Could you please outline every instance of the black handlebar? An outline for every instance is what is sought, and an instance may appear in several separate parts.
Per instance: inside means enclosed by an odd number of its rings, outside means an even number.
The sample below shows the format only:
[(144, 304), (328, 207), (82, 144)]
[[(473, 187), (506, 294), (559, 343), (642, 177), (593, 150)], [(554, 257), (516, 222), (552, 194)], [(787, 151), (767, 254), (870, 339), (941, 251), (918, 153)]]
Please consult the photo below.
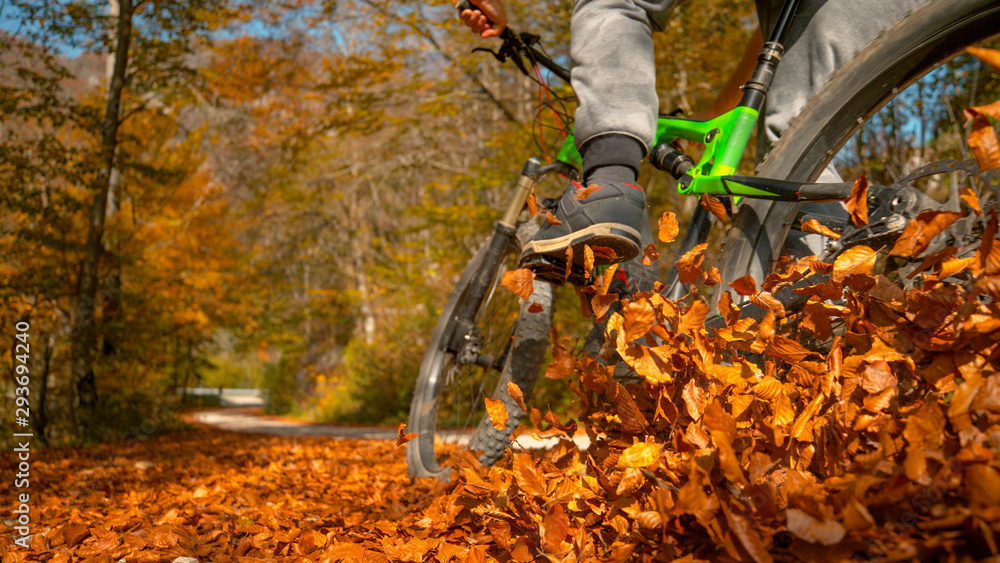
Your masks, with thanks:
[[(539, 36), (524, 32), (516, 33), (508, 26), (500, 33), (500, 38), (503, 42), (499, 50), (495, 51), (484, 48), (477, 48), (473, 51), (485, 51), (493, 54), (496, 59), (502, 63), (510, 59), (522, 73), (530, 77), (535, 78), (524, 63), (524, 59), (528, 60), (531, 66), (539, 65), (547, 69), (568, 84), (570, 83), (570, 71), (557, 63), (533, 46), (541, 40)], [(460, 12), (466, 10), (481, 11), (475, 6), (468, 0), (459, 0), (455, 6)]]

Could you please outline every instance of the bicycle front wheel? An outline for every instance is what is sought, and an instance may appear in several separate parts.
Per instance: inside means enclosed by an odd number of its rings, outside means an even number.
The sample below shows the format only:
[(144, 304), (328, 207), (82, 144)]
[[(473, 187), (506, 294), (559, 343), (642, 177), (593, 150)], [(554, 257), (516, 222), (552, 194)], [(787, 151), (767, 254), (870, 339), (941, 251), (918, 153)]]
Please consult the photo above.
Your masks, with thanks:
[[(994, 0), (930, 0), (883, 33), (834, 74), (812, 98), (781, 137), (758, 171), (758, 176), (804, 182), (814, 181), (858, 130), (884, 106), (929, 72), (962, 50), (1000, 32), (1000, 4)], [(800, 208), (800, 204), (754, 200), (743, 203), (727, 236), (721, 272), (726, 283), (750, 273), (759, 282), (770, 272), (778, 256), (789, 251), (786, 245), (790, 228)]]
[[(516, 268), (522, 241), (529, 239), (538, 226), (530, 222), (522, 225), (497, 264), (487, 263), (485, 245), (472, 259), (461, 276), (439, 320), (422, 363), (411, 407), (408, 430), (419, 435), (407, 444), (407, 460), (410, 476), (435, 477), (443, 481), (449, 481), (451, 471), (443, 461), (456, 446), (482, 452), (479, 460), (486, 465), (492, 464), (502, 455), (523, 413), (508, 394), (507, 382), (515, 382), (528, 401), (545, 357), (552, 320), (552, 285), (536, 280), (531, 298), (525, 301), (500, 286), (503, 274)], [(471, 281), (483, 270), (497, 272), (480, 303), (471, 305), (476, 312), (472, 319), (460, 319), (459, 314), (476, 296)], [(486, 396), (505, 402), (509, 418), (504, 429), (495, 429), (485, 412)]]

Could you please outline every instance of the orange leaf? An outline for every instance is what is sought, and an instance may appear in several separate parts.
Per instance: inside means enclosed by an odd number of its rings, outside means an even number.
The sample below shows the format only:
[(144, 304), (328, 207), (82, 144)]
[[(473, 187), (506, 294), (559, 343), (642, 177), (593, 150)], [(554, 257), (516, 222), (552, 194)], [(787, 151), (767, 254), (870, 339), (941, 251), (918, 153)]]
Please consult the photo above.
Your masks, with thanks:
[(786, 511), (786, 527), (789, 532), (810, 543), (819, 543), (825, 545), (833, 545), (839, 543), (844, 537), (847, 530), (838, 522), (830, 520), (821, 520), (801, 510), (789, 507)]
[(867, 195), (868, 185), (866, 175), (862, 174), (855, 182), (852, 187), (851, 194), (844, 202), (853, 222), (856, 226), (861, 227), (868, 224)]
[(749, 299), (752, 304), (772, 312), (777, 316), (782, 317), (785, 315), (784, 305), (768, 291), (760, 291), (749, 296)]
[(539, 313), (544, 311), (544, 306), (536, 302), (532, 302), (528, 308), (528, 312), (533, 313)]
[(967, 108), (964, 114), (972, 120), (972, 129), (968, 136), (968, 144), (974, 154), (981, 171), (1000, 167), (1000, 145), (994, 127), (988, 118), (972, 108)]
[(534, 273), (527, 269), (523, 268), (504, 273), (501, 283), (502, 286), (523, 299), (529, 300), (533, 292), (533, 285)]
[(649, 466), (657, 460), (663, 448), (662, 444), (639, 442), (630, 446), (623, 451), (617, 462), (617, 467), (643, 468)]
[(982, 210), (978, 196), (967, 186), (961, 190), (959, 197), (968, 204), (971, 209), (975, 212), (977, 216), (982, 216)]
[(659, 254), (657, 249), (654, 243), (650, 243), (643, 249), (642, 262), (643, 265), (650, 265), (654, 261), (655, 261), (659, 258)]
[(675, 265), (678, 272), (678, 279), (683, 283), (689, 284), (694, 283), (701, 277), (702, 271), (701, 267), (704, 257), (704, 252), (708, 246), (706, 242), (695, 247), (680, 258)]
[(401, 446), (406, 443), (415, 438), (418, 437), (418, 433), (409, 433), (403, 434), (406, 427), (406, 422), (400, 424), (398, 428), (397, 434), (396, 447)]
[[(542, 531), (542, 548), (545, 553), (556, 553), (561, 551), (563, 542), (566, 538), (569, 532), (569, 519), (561, 504), (557, 503), (548, 509), (542, 520), (541, 533)], [(531, 560), (535, 560), (532, 556)]]
[(724, 291), (717, 305), (719, 312), (725, 319), (727, 326), (732, 326), (735, 321), (738, 320), (741, 312), (740, 308), (734, 305), (732, 297), (728, 291)]
[(876, 252), (869, 247), (861, 245), (850, 248), (840, 255), (835, 261), (833, 266), (832, 277), (833, 281), (842, 281), (847, 275), (864, 274), (869, 274), (874, 266), (876, 258)]
[(655, 323), (655, 313), (652, 305), (648, 299), (637, 299), (627, 303), (622, 310), (622, 315), (624, 318), (624, 342), (630, 342), (641, 337), (646, 335)]
[(527, 200), (527, 205), (529, 212), (529, 217), (534, 218), (538, 213), (538, 208), (534, 185), (532, 188)]
[(972, 55), (979, 59), (993, 68), (995, 72), (1000, 73), (1000, 51), (989, 49), (970, 47), (965, 50)]
[(507, 385), (507, 389), (508, 393), (522, 411), (523, 412), (527, 412), (528, 410), (524, 402), (523, 394), (518, 385), (517, 386), (514, 382), (508, 381)]
[(662, 215), (658, 222), (658, 237), (661, 242), (668, 243), (672, 242), (678, 236), (679, 230), (676, 215), (672, 212), (667, 211)]
[(908, 224), (890, 252), (891, 255), (905, 257), (914, 257), (919, 255), (927, 249), (931, 240), (962, 216), (960, 213), (943, 211), (928, 210), (922, 212)]
[(577, 189), (574, 193), (574, 200), (581, 201), (585, 200), (594, 192), (601, 188), (596, 184), (592, 184), (586, 188)]
[(591, 300), (591, 305), (595, 319), (602, 319), (609, 309), (611, 305), (619, 300), (618, 294), (605, 294), (603, 295), (594, 295)]
[(584, 245), (584, 272), (590, 272), (593, 270), (595, 259), (594, 252), (589, 245)]
[(548, 225), (560, 225), (563, 223), (557, 219), (551, 211), (546, 211), (546, 217)]
[(840, 238), (842, 234), (833, 231), (815, 219), (810, 219), (803, 222), (800, 227), (801, 231), (807, 233), (814, 233), (823, 235), (835, 240)]
[(756, 293), (757, 291), (755, 282), (751, 274), (746, 274), (746, 275), (728, 284), (740, 295), (743, 296), (748, 296)]
[(517, 453), (514, 456), (513, 471), (514, 475), (521, 490), (532, 495), (542, 497), (546, 496), (546, 487), (544, 475), (536, 466), (534, 461), (529, 454)]
[(498, 430), (501, 430), (505, 428), (508, 420), (508, 415), (506, 407), (502, 401), (492, 399), (488, 397), (484, 397), (487, 413), (494, 428)]
[(721, 222), (725, 222), (726, 218), (726, 210), (724, 204), (718, 199), (708, 194), (703, 194), (700, 200), (700, 205), (711, 213)]

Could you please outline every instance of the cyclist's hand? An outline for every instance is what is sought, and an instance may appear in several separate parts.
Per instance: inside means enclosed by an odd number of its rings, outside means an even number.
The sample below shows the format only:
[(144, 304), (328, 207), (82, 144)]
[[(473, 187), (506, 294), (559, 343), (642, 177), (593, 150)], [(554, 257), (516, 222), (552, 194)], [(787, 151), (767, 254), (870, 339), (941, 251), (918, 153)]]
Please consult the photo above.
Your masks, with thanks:
[(477, 9), (472, 10), (468, 9), (460, 11), (460, 20), (474, 32), (484, 38), (499, 37), (507, 24), (507, 17), (502, 2), (498, 0), (469, 0)]

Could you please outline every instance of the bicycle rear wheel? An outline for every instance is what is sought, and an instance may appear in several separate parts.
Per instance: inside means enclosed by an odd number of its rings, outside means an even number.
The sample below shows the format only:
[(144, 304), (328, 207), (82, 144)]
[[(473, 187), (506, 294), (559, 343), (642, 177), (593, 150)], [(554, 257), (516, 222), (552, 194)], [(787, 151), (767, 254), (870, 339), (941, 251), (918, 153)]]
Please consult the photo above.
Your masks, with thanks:
[[(906, 88), (966, 47), (1000, 33), (1000, 4), (993, 0), (931, 0), (882, 34), (835, 73), (802, 110), (760, 167), (757, 176), (805, 182), (814, 181), (865, 122)], [(747, 274), (760, 282), (771, 271), (777, 258), (786, 251), (789, 230), (802, 204), (753, 200), (742, 203), (726, 238), (721, 269), (724, 285)]]
[[(525, 302), (499, 285), (505, 272), (516, 269), (522, 241), (528, 240), (538, 227), (530, 222), (522, 225), (497, 264), (485, 264), (486, 246), (480, 249), (466, 267), (441, 315), (422, 363), (411, 408), (408, 431), (417, 433), (418, 437), (407, 443), (407, 462), (410, 476), (435, 477), (448, 482), (451, 469), (442, 464), (454, 445), (482, 451), (480, 461), (488, 466), (502, 455), (523, 413), (507, 393), (507, 382), (512, 381), (522, 390), (525, 400), (529, 400), (540, 369), (544, 361), (552, 320), (552, 285), (536, 280), (531, 298)], [(496, 272), (470, 324), (457, 317), (470, 299), (475, 299), (470, 282), (483, 269)], [(509, 415), (504, 429), (495, 429), (485, 413), (485, 396), (503, 401)]]

